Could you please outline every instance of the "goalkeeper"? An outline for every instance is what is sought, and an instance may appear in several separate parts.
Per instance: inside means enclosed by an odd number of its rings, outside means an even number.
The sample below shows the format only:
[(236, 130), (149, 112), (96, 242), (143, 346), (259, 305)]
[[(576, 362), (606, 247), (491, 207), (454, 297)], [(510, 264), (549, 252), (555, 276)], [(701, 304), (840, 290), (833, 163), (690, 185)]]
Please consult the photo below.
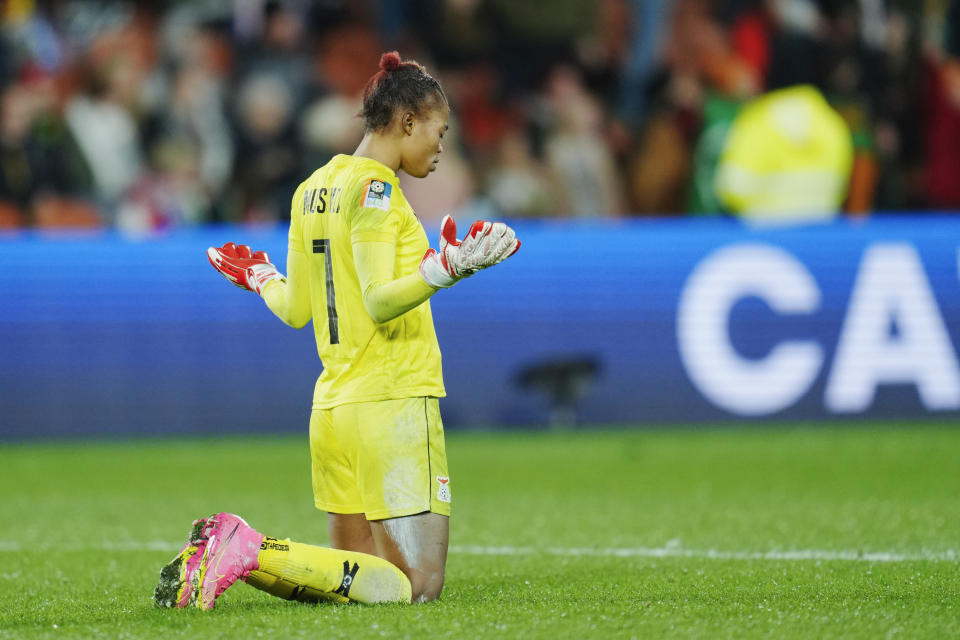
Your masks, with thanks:
[(353, 155), (337, 155), (300, 185), (292, 199), (286, 278), (270, 263), (267, 254), (230, 243), (207, 252), (213, 266), (235, 284), (258, 293), (272, 312), (288, 325), (299, 329), (312, 320), (323, 371), (317, 380), (310, 422), (310, 445), (315, 506), (327, 512), (331, 549), (261, 535), (236, 515), (223, 513), (196, 521), (185, 548), (161, 571), (154, 601), (161, 606), (212, 608), (219, 595), (238, 579), (286, 599), (374, 602), (435, 600), (442, 591), (448, 542), (451, 492), (438, 399), (444, 395), (440, 355), (428, 299), (439, 290), (511, 256), (521, 244), (505, 224), (476, 221), (461, 241), (449, 215), (442, 222), (438, 250), (430, 249), (425, 231), (398, 185), (398, 169), (421, 179), (437, 168), (450, 110), (442, 86), (417, 63), (392, 52), (382, 55), (379, 71), (368, 81), (363, 98), (364, 137)]

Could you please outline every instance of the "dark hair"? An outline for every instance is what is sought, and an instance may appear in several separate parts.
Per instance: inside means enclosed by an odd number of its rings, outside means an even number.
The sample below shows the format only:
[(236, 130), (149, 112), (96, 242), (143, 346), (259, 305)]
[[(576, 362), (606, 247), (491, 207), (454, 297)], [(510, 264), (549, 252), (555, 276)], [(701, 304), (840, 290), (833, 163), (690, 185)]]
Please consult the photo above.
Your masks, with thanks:
[(381, 130), (389, 125), (395, 113), (401, 109), (409, 109), (420, 115), (426, 103), (446, 102), (446, 97), (438, 81), (427, 73), (423, 66), (412, 60), (403, 61), (397, 51), (383, 53), (379, 62), (380, 71), (370, 78), (364, 90), (362, 110), (359, 115), (363, 118), (365, 127), (369, 131)]

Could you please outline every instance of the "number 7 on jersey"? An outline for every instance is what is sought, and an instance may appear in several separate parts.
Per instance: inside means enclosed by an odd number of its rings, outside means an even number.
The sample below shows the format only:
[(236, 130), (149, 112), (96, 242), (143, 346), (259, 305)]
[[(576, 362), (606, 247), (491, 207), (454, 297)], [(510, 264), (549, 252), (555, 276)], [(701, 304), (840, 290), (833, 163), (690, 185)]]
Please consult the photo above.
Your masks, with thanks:
[(330, 344), (339, 344), (338, 319), (336, 308), (335, 292), (334, 287), (330, 240), (326, 238), (313, 240), (313, 253), (316, 254), (320, 253), (324, 254), (325, 280), (325, 286)]

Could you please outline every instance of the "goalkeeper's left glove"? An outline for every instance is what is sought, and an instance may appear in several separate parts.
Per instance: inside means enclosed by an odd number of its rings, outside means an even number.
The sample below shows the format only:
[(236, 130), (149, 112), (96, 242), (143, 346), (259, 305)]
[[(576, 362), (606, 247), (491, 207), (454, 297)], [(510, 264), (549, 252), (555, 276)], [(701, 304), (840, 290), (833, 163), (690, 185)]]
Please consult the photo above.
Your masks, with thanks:
[(252, 252), (248, 245), (235, 245), (231, 241), (220, 247), (210, 247), (207, 251), (208, 259), (213, 267), (236, 286), (249, 290), (261, 295), (266, 285), (273, 280), (284, 280), (284, 277), (270, 261), (267, 253), (263, 251)]
[(463, 240), (456, 239), (456, 224), (452, 217), (448, 215), (442, 219), (439, 246), (439, 251), (429, 248), (420, 262), (420, 274), (429, 285), (438, 288), (446, 288), (482, 269), (498, 264), (515, 253), (521, 244), (510, 227), (503, 223), (478, 220), (474, 222)]

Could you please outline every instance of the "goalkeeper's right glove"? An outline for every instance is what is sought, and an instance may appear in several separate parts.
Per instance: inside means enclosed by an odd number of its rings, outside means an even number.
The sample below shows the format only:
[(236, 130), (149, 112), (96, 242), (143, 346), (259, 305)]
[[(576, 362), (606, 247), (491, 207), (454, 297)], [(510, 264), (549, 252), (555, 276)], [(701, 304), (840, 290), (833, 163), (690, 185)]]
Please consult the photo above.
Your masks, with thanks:
[(479, 220), (475, 221), (463, 240), (456, 239), (456, 224), (452, 217), (448, 215), (442, 219), (439, 246), (439, 251), (430, 248), (425, 253), (420, 264), (420, 274), (428, 284), (436, 288), (446, 288), (482, 269), (498, 264), (515, 253), (520, 247), (520, 241), (516, 239), (515, 232), (504, 223)]
[(263, 251), (252, 252), (248, 245), (235, 245), (231, 241), (219, 248), (213, 247), (208, 248), (207, 255), (212, 266), (227, 279), (237, 286), (254, 292), (261, 296), (266, 284), (274, 280), (284, 280), (283, 276), (269, 260), (268, 254)]

